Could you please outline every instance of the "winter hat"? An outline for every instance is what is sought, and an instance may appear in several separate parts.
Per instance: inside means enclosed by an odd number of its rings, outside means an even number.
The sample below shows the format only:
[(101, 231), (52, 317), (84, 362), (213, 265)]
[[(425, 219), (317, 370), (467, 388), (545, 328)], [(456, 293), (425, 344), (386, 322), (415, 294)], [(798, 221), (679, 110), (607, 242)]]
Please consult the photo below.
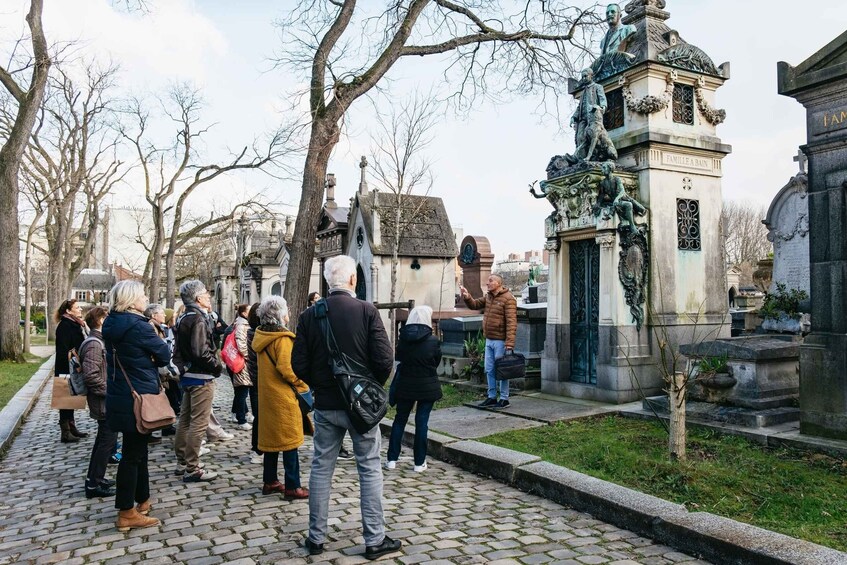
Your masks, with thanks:
[(410, 313), (407, 320), (406, 324), (421, 324), (426, 326), (432, 328), (432, 323), (431, 319), (433, 310), (430, 306), (416, 306)]

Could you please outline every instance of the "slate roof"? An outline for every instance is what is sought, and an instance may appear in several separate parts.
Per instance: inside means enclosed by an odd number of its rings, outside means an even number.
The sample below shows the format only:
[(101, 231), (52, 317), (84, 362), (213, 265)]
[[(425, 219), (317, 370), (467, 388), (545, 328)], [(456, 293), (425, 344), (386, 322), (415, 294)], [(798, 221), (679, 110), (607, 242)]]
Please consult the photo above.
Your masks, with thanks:
[[(403, 197), (402, 206), (404, 210), (403, 214), (413, 219), (402, 232), (398, 251), (400, 256), (411, 257), (433, 257), (452, 258), (457, 256), (458, 252), (453, 231), (442, 198), (429, 196), (408, 195)], [(354, 214), (357, 208), (362, 215), (367, 237), (374, 255), (392, 255), (391, 243), (395, 234), (393, 222), (394, 209), (391, 204), (394, 198), (393, 194), (372, 191), (365, 195), (357, 194), (353, 205)], [(373, 214), (375, 197), (377, 198), (380, 211), (380, 226), (381, 246), (376, 246), (373, 242)], [(350, 232), (348, 241), (355, 241), (355, 234)]]
[(74, 280), (71, 286), (74, 289), (98, 291), (108, 291), (115, 285), (115, 276), (104, 271), (93, 269), (83, 269), (79, 275)]

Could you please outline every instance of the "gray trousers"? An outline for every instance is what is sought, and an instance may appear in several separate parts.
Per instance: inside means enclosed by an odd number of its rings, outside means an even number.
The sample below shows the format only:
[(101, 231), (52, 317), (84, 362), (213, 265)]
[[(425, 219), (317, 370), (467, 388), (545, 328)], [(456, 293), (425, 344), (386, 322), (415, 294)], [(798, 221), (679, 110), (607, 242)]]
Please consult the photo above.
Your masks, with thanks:
[(209, 422), (215, 390), (215, 384), (213, 380), (205, 385), (184, 387), (180, 415), (177, 427), (174, 446), (178, 464), (185, 467), (186, 473), (194, 473), (200, 465), (200, 450)]
[(333, 476), (338, 455), (345, 434), (349, 432), (353, 442), (353, 448), (359, 476), (360, 488), (360, 501), (364, 542), (366, 546), (376, 546), (382, 543), (385, 536), (385, 523), (382, 505), (383, 477), (380, 462), (380, 431), (378, 425), (364, 435), (356, 432), (344, 410), (315, 410), (313, 414), (315, 430), (313, 441), (314, 450), (309, 483), (309, 540), (319, 544), (326, 542), (328, 512)]

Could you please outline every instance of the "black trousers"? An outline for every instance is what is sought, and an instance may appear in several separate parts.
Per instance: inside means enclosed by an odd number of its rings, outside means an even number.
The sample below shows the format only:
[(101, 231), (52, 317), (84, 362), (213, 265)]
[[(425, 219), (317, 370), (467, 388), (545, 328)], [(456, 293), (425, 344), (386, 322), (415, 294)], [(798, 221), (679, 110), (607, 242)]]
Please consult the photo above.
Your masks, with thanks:
[(258, 389), (257, 384), (254, 383), (249, 389), (249, 396), (251, 411), (254, 417), (251, 439), (252, 443), (251, 447), (254, 452), (261, 455), (263, 453), (258, 448), (259, 413), (258, 396)]
[(116, 479), (116, 494), (115, 507), (120, 510), (128, 510), (134, 507), (135, 503), (144, 502), (150, 498), (148, 463), (148, 447), (149, 435), (139, 433), (134, 431), (123, 431), (122, 457), (118, 467)]
[(104, 479), (108, 463), (109, 458), (115, 449), (117, 441), (117, 433), (112, 431), (103, 419), (97, 421), (98, 426), (91, 454), (87, 475), (86, 477), (90, 487), (96, 487), (98, 483)]
[(177, 381), (171, 379), (168, 384), (168, 388), (165, 389), (166, 395), (172, 408), (177, 416), (179, 416), (182, 397), (182, 390)]
[(68, 421), (74, 421), (74, 410), (70, 409), (59, 409), (59, 422)]

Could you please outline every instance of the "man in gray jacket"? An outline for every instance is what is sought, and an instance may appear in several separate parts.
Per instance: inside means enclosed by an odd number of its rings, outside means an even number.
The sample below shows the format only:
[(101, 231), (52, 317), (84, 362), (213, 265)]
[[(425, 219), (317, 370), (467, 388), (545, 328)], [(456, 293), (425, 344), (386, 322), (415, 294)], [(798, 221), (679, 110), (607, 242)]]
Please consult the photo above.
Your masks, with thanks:
[(221, 374), (222, 366), (218, 356), (210, 319), (208, 314), (211, 310), (210, 294), (200, 280), (188, 280), (180, 286), (180, 296), (186, 308), (185, 312), (176, 322), (174, 355), (173, 360), (180, 373), (180, 385), (183, 391), (180, 415), (175, 438), (175, 450), (178, 466), (175, 474), (182, 475), (184, 483), (212, 481), (218, 474), (204, 470), (200, 461), (200, 451), (209, 421), (215, 391), (214, 380)]

